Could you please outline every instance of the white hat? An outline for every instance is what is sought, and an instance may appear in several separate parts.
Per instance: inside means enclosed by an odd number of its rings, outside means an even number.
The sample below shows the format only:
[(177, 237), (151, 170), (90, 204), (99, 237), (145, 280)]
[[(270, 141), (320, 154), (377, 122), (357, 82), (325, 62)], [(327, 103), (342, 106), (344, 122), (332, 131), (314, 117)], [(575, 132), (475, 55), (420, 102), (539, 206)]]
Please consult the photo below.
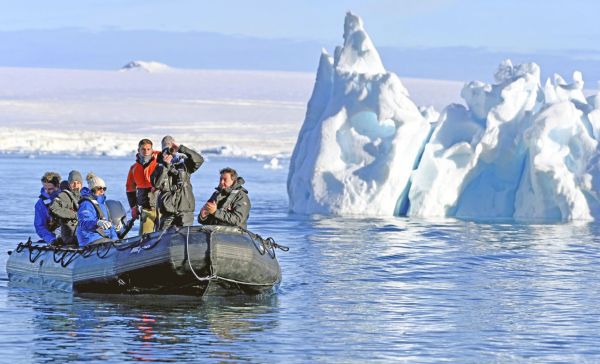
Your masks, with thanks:
[(86, 177), (87, 182), (88, 184), (88, 188), (91, 189), (102, 187), (106, 187), (105, 181), (101, 178), (97, 176), (92, 172), (90, 172)]

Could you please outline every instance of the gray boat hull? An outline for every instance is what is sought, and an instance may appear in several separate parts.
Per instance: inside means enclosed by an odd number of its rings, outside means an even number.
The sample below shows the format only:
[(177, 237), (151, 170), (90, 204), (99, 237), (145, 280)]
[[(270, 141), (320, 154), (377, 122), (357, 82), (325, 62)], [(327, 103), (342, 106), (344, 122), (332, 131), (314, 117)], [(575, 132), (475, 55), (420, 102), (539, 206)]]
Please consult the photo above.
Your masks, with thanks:
[(174, 228), (133, 238), (90, 245), (76, 249), (50, 247), (29, 242), (20, 244), (10, 254), (7, 264), (7, 272), (11, 284), (43, 287), (78, 293), (136, 293), (197, 295), (237, 293), (260, 294), (274, 292), (281, 281), (281, 270), (275, 254), (275, 247), (265, 240), (253, 234), (233, 227), (217, 226), (193, 226), (181, 228)]

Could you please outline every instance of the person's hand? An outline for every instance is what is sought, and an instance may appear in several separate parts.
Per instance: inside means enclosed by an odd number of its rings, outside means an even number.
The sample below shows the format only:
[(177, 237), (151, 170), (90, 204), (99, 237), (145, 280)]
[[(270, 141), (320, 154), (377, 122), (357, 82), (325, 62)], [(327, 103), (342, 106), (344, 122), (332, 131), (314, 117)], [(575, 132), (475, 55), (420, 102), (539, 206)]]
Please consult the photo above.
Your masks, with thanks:
[(205, 219), (209, 214), (205, 207), (203, 207), (200, 212), (200, 217), (203, 219)]
[(138, 218), (139, 216), (139, 211), (137, 207), (133, 207), (131, 210), (131, 215), (134, 220)]
[(61, 237), (58, 237), (52, 241), (49, 245), (56, 246), (60, 246), (64, 245)]
[(210, 201), (206, 203), (205, 208), (210, 215), (211, 213), (211, 215), (215, 213), (217, 209), (217, 206), (215, 202), (214, 201)]
[(170, 164), (173, 158), (173, 155), (169, 154), (167, 154), (163, 153), (163, 159), (164, 163), (168, 165), (169, 164)]
[(109, 229), (112, 225), (112, 223), (110, 221), (99, 219), (96, 224), (98, 227), (104, 230)]

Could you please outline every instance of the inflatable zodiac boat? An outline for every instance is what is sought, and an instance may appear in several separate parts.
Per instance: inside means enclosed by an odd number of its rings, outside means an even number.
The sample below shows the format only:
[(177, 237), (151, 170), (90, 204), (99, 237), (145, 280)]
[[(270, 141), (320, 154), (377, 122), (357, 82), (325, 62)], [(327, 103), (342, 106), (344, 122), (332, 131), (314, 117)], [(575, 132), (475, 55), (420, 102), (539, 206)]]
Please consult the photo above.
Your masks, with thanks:
[(20, 244), (11, 252), (6, 266), (10, 284), (29, 285), (79, 293), (136, 293), (196, 295), (233, 293), (260, 294), (274, 292), (281, 281), (281, 270), (275, 254), (276, 249), (288, 250), (274, 242), (271, 238), (265, 239), (246, 230), (224, 226), (192, 226), (165, 230), (132, 238), (105, 242), (74, 248), (49, 246), (28, 241)]

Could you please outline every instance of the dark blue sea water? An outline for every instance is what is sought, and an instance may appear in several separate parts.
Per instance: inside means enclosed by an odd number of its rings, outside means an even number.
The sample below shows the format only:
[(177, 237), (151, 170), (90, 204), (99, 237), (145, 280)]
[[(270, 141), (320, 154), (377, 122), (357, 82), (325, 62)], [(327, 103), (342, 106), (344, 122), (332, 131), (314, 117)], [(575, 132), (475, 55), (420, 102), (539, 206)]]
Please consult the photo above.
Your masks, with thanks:
[[(470, 363), (493, 362), (600, 362), (600, 273), (600, 224), (525, 225), (505, 223), (488, 224), (449, 220), (419, 220), (402, 218), (370, 219), (291, 215), (287, 212), (286, 163), (283, 170), (264, 170), (265, 160), (210, 158), (192, 179), (199, 204), (207, 198), (217, 182), (218, 169), (229, 164), (245, 176), (253, 205), (249, 228), (291, 248), (288, 253), (278, 252), (284, 278), (278, 293), (270, 297), (224, 297), (199, 298), (147, 296), (82, 296), (9, 286), (4, 269), (0, 274), (0, 362), (20, 363), (71, 362), (279, 362), (283, 363), (442, 362)], [(71, 168), (95, 172), (107, 181), (109, 197), (126, 202), (124, 183), (131, 159), (46, 157), (28, 158), (1, 156), (0, 161), (0, 242), (3, 253), (33, 234), (33, 207), (40, 188), (39, 177), (47, 170), (57, 170), (65, 176)], [(7, 254), (0, 255), (0, 266), (5, 267)]]

